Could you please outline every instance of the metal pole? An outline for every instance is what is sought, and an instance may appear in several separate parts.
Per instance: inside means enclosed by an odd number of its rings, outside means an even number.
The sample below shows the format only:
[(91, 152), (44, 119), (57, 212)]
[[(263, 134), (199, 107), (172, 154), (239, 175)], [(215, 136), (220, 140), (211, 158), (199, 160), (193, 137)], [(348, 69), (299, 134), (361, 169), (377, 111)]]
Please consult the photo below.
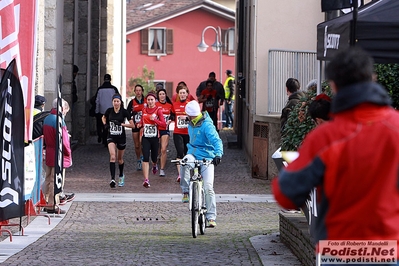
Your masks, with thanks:
[(353, 1), (353, 16), (352, 27), (352, 31), (350, 37), (350, 46), (355, 46), (356, 42), (356, 30), (357, 26), (358, 8), (358, 3), (357, 1)]
[[(223, 86), (222, 79), (223, 72), (222, 63), (223, 44), (224, 45), (222, 42), (221, 30), (219, 26), (218, 29), (218, 31), (220, 43), (220, 49), (219, 53), (220, 57), (219, 62), (220, 60), (220, 82)], [(220, 106), (219, 107), (219, 113), (220, 129), (224, 128), (223, 127), (223, 107), (224, 105)]]

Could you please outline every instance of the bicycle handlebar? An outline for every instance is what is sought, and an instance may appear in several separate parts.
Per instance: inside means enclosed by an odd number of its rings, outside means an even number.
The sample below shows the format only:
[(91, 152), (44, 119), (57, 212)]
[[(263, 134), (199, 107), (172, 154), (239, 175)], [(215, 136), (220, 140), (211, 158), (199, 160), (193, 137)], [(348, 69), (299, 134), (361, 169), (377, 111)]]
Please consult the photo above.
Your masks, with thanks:
[(196, 165), (198, 165), (202, 163), (204, 165), (209, 165), (213, 163), (213, 160), (209, 160), (205, 159), (201, 160), (188, 161), (187, 158), (185, 159), (179, 159), (171, 160), (171, 163), (175, 163), (183, 166), (188, 164), (192, 163)]

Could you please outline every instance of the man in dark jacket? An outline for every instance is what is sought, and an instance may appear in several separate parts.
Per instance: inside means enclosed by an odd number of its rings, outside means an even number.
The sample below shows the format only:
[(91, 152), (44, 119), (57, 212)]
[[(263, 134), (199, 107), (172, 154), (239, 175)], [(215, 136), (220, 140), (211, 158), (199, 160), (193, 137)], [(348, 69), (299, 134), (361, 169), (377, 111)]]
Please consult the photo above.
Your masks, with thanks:
[(96, 106), (95, 111), (96, 115), (97, 127), (98, 142), (102, 142), (107, 147), (107, 130), (104, 129), (104, 125), (102, 121), (102, 117), (107, 109), (112, 107), (112, 99), (113, 95), (119, 92), (117, 88), (111, 84), (111, 74), (104, 74), (104, 82), (98, 89), (96, 95), (96, 102), (95, 100)]
[[(197, 86), (196, 93), (197, 99), (199, 99), (203, 90), (206, 89), (206, 85), (207, 81), (211, 81), (213, 84), (213, 89), (216, 90), (215, 107), (216, 119), (214, 120), (214, 124), (218, 132), (219, 130), (217, 126), (217, 117), (218, 111), (220, 106), (223, 106), (225, 97), (225, 93), (223, 85), (218, 81), (216, 80), (216, 76), (215, 72), (210, 72), (207, 80), (201, 82), (198, 87)], [(205, 107), (203, 104), (202, 109), (202, 111), (205, 111)], [(221, 117), (218, 118), (221, 119)]]
[(301, 98), (305, 96), (305, 94), (301, 91), (300, 90), (300, 84), (298, 80), (294, 78), (289, 78), (286, 82), (286, 91), (288, 96), (288, 100), (284, 108), (283, 108), (280, 120), (281, 124), (281, 133), (283, 133), (283, 130), (286, 123), (288, 119), (289, 114), (299, 102)]

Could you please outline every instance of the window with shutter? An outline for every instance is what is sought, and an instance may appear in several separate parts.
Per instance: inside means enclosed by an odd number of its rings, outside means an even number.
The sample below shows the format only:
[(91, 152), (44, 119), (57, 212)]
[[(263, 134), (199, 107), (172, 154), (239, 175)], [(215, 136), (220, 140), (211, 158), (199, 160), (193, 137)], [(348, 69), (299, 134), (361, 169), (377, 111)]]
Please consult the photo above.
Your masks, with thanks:
[(150, 28), (149, 35), (149, 47), (150, 55), (165, 54), (165, 29), (157, 28)]
[(169, 54), (173, 54), (173, 29), (167, 29), (166, 32), (166, 54), (171, 55)]
[(235, 56), (235, 29), (233, 28), (229, 28), (227, 31), (227, 47), (228, 55), (231, 56)]
[(167, 82), (165, 83), (165, 87), (168, 97), (169, 95), (169, 97), (171, 100), (174, 92), (173, 89), (173, 82)]
[(142, 30), (141, 31), (141, 54), (148, 54), (148, 29), (144, 29)]
[(222, 36), (220, 41), (221, 41), (223, 45), (222, 48), (222, 54), (228, 54), (228, 36), (225, 34), (228, 34), (228, 31), (225, 29), (221, 29), (221, 36)]
[(235, 54), (235, 30), (234, 28), (230, 28), (228, 29), (222, 29), (221, 31), (223, 47), (222, 54), (227, 54), (230, 56), (234, 56)]
[(141, 53), (151, 55), (164, 55), (169, 54), (167, 55), (173, 54), (173, 29), (157, 28), (149, 28), (141, 30)]

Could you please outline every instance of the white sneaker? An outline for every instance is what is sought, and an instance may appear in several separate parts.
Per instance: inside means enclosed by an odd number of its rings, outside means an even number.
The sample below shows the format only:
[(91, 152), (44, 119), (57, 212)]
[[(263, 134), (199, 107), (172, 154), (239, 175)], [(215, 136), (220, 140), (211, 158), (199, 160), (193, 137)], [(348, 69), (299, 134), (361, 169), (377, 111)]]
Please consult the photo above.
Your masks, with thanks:
[(292, 214), (296, 213), (300, 213), (302, 212), (298, 209), (282, 209), (281, 211), (285, 213), (294, 213)]
[(160, 169), (160, 175), (158, 176), (164, 177), (165, 175), (165, 171), (162, 169)]

